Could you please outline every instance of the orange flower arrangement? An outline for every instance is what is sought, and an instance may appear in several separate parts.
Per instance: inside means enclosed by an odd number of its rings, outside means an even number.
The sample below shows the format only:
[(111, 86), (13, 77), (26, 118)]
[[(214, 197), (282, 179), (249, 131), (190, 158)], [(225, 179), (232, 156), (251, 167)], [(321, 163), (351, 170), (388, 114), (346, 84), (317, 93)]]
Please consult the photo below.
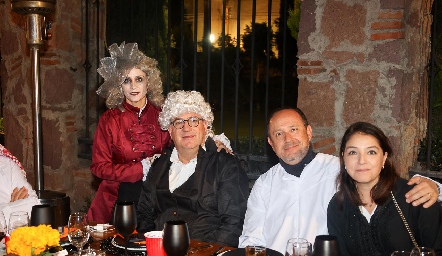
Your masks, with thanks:
[(52, 229), (50, 225), (40, 225), (36, 227), (35, 226), (27, 227), (20, 227), (14, 230), (10, 236), (10, 239), (7, 243), (7, 253), (20, 256), (48, 255), (52, 255), (52, 253), (49, 253), (49, 249), (55, 247), (59, 247), (60, 235), (58, 231), (54, 229)]

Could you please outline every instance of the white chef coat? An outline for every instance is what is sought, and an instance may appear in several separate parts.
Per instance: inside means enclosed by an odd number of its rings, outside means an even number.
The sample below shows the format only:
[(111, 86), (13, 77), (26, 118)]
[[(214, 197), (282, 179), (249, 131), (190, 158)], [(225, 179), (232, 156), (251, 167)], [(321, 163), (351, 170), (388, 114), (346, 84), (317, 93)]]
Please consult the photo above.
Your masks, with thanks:
[(242, 235), (239, 239), (239, 248), (248, 245), (262, 245), (285, 254), (287, 241), (291, 238), (304, 238), (313, 243), (316, 235), (328, 234), (327, 225), (327, 207), (336, 190), (336, 179), (340, 166), (338, 157), (325, 154), (318, 153), (314, 159), (306, 166), (299, 177), (287, 173), (280, 164), (274, 166), (256, 180), (248, 200), (247, 209)]

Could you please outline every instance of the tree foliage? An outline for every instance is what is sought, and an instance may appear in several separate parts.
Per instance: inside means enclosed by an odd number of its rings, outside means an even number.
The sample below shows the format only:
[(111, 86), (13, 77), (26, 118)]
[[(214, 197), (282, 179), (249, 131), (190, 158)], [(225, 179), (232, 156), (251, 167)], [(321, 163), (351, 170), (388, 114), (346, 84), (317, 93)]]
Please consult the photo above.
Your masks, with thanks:
[(294, 0), (294, 7), (293, 9), (289, 9), (288, 14), (287, 25), (291, 32), (291, 36), (296, 40), (298, 40), (299, 27), (300, 17), (300, 10), (301, 0)]
[[(432, 114), (432, 120), (431, 118), (432, 128), (427, 131), (431, 132), (432, 139), (431, 144), (430, 166), (426, 166), (427, 169), (433, 171), (442, 171), (442, 15), (440, 14), (433, 14), (434, 18), (433, 20), (437, 30), (432, 37), (434, 37), (435, 50), (432, 54), (434, 58), (434, 65), (432, 69), (434, 73), (434, 77), (430, 76), (429, 83), (430, 81), (429, 88), (431, 85), (431, 81), (433, 84), (433, 92), (432, 94), (433, 98), (431, 106), (428, 107)], [(418, 161), (421, 162), (426, 162), (428, 151), (428, 138), (424, 138), (421, 142), (419, 150)]]

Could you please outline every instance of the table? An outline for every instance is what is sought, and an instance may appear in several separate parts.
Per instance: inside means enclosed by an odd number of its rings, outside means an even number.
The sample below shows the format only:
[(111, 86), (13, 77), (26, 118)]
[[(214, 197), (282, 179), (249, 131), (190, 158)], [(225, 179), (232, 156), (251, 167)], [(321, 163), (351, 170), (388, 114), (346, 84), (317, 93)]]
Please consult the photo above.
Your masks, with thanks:
[[(218, 253), (226, 251), (235, 249), (236, 248), (226, 246), (225, 248), (221, 245), (213, 243), (199, 241), (195, 240), (191, 240), (188, 255), (191, 256), (208, 256), (216, 252), (219, 248), (223, 247)], [(91, 237), (92, 235), (93, 241), (90, 245), (90, 247), (96, 249), (100, 249), (101, 242), (106, 239), (115, 235), (116, 231), (112, 229), (111, 231), (101, 232), (92, 232)], [(113, 254), (106, 254), (110, 256), (113, 256)]]
[[(225, 256), (244, 256), (245, 254), (245, 249), (243, 248), (238, 248), (240, 249), (233, 250), (228, 252), (222, 255)], [(266, 256), (283, 256), (283, 254), (282, 254), (277, 251), (267, 248), (266, 251)]]

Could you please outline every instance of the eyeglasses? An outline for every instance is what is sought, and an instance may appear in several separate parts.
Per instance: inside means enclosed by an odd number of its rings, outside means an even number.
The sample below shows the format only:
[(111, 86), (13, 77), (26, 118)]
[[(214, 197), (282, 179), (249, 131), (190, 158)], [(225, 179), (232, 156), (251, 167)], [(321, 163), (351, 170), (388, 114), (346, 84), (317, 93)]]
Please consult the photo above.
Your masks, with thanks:
[(185, 119), (177, 119), (172, 122), (172, 125), (177, 129), (181, 129), (184, 127), (184, 123), (187, 122), (190, 127), (196, 127), (199, 125), (199, 121), (204, 120), (204, 119), (196, 117), (190, 117), (190, 118), (183, 120)]

